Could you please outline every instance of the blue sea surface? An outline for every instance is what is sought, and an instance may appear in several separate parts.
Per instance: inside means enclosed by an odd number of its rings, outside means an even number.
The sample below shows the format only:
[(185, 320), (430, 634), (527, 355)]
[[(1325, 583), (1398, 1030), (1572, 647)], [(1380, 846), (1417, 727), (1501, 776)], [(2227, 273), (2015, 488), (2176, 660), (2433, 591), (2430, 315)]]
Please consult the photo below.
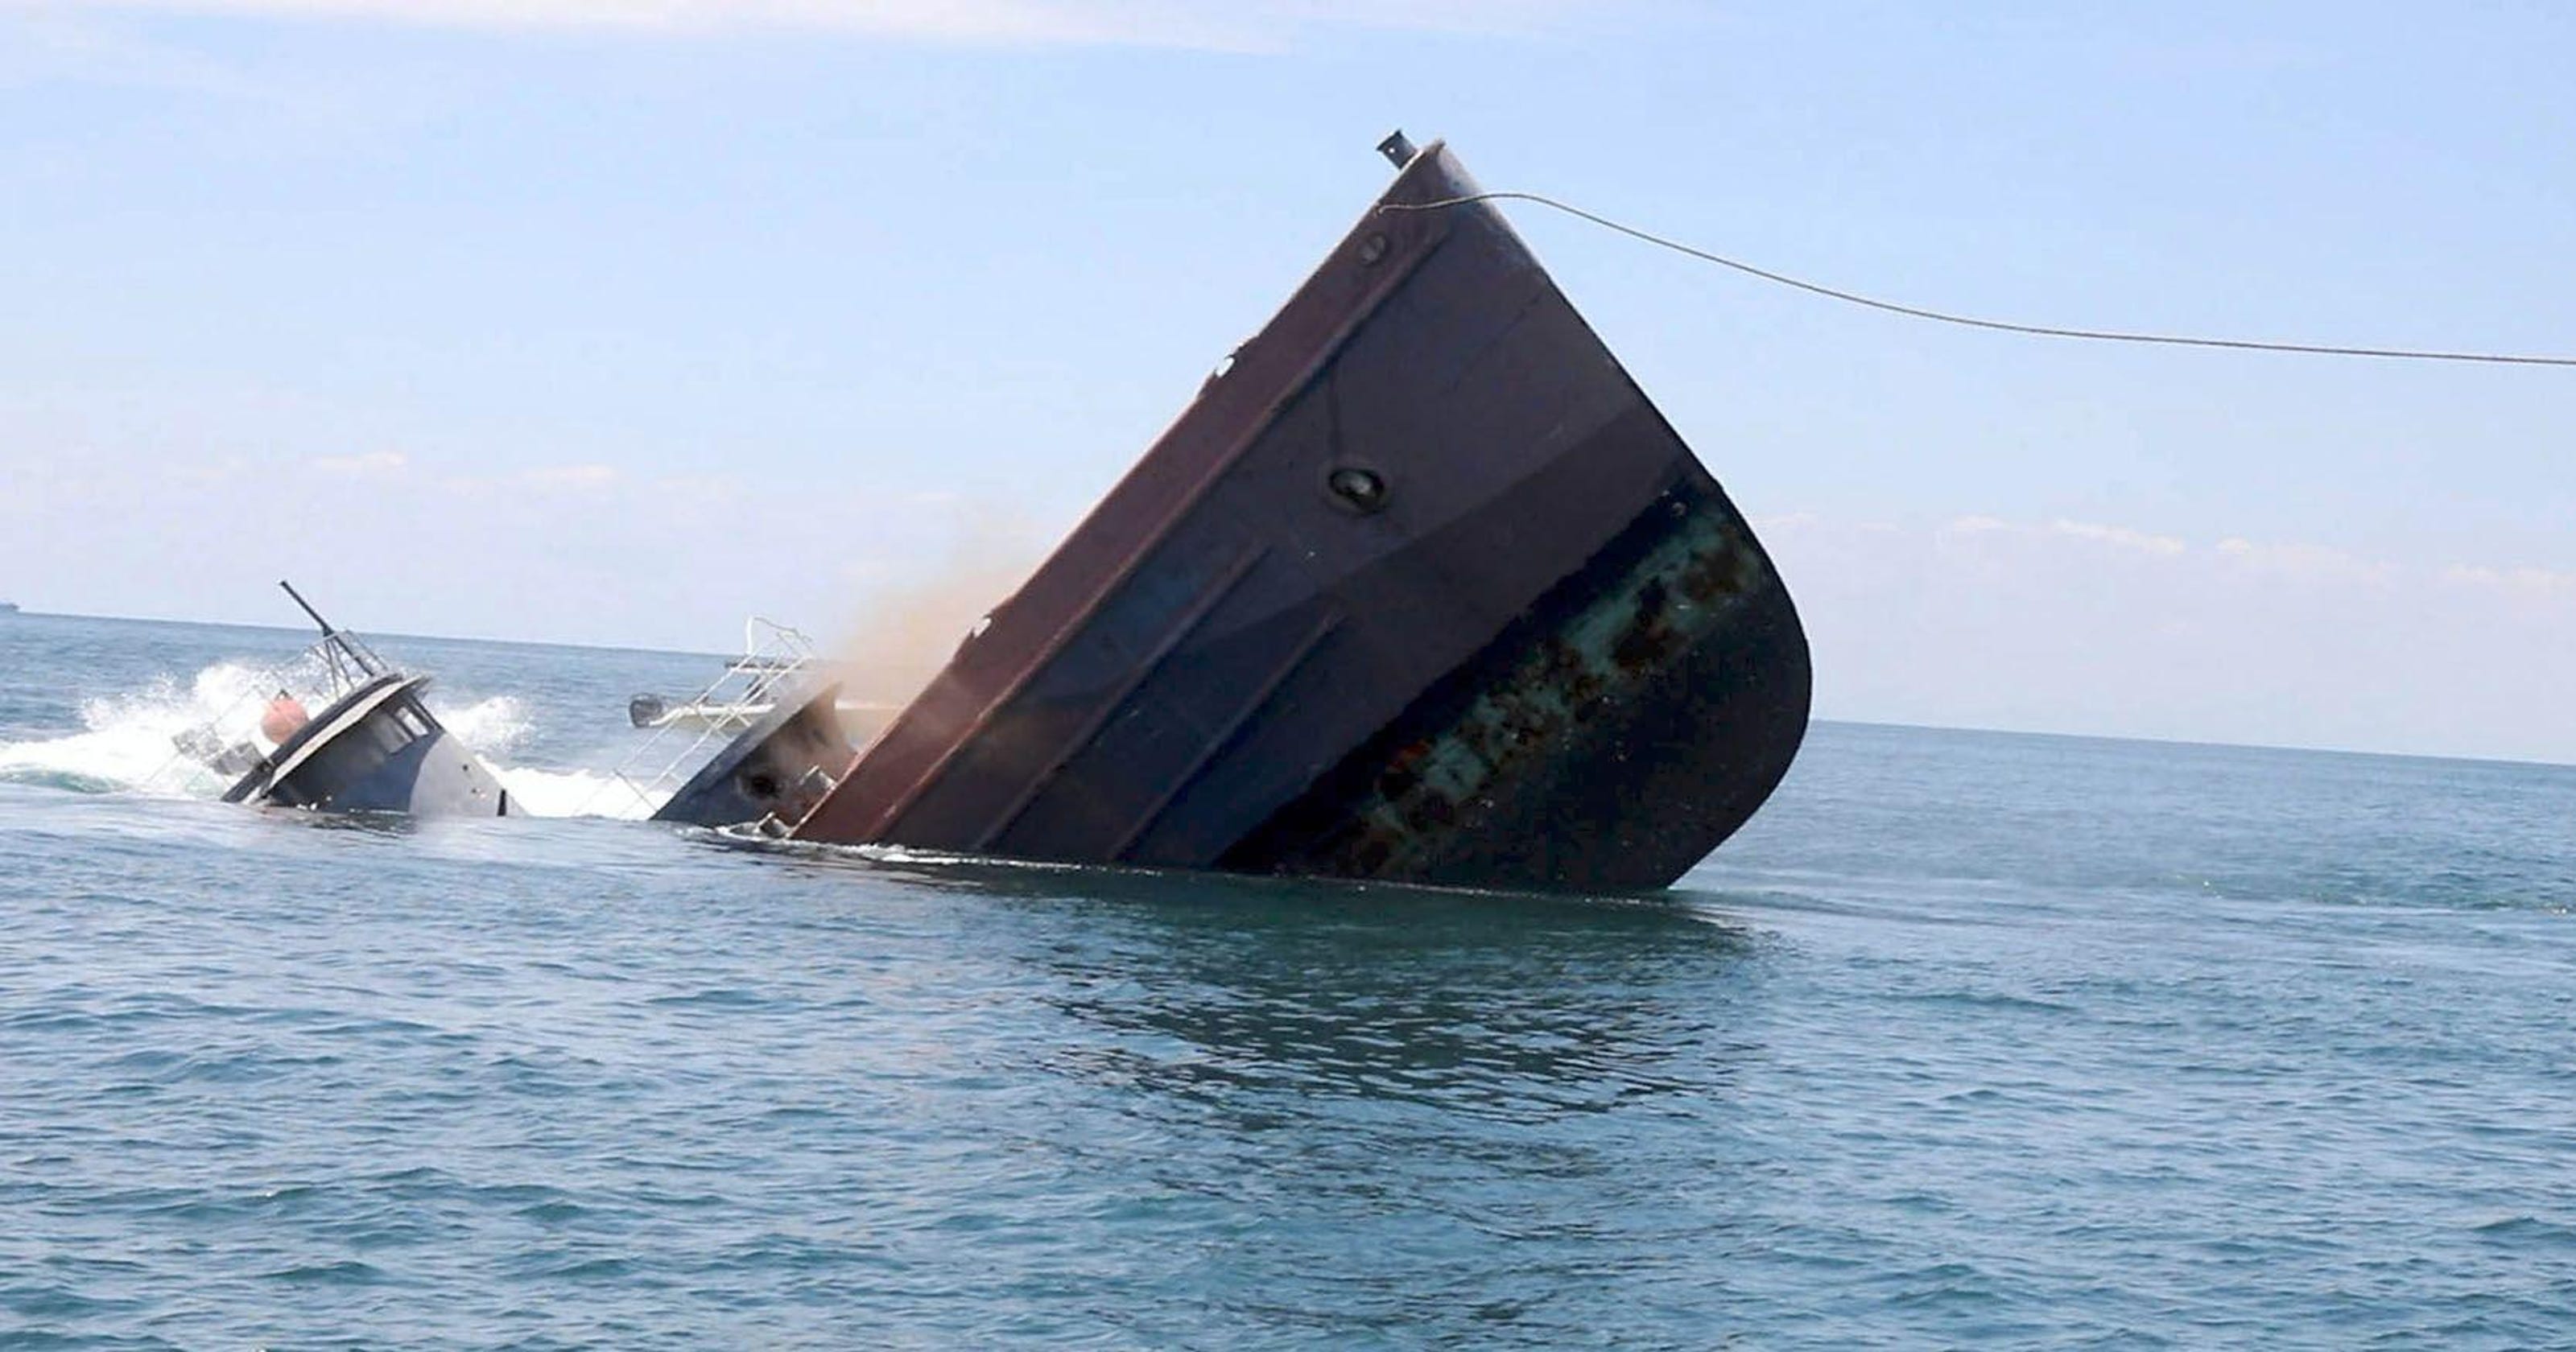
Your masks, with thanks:
[[(222, 673), (299, 647), (291, 631), (0, 616), (0, 1343), (13, 1347), (1864, 1347), (2526, 1347), (2576, 1344), (2576, 769), (1822, 724), (1771, 806), (1671, 893), (1643, 898), (1483, 895), (779, 850), (596, 816), (353, 826), (155, 787), (147, 764)], [(707, 657), (389, 638), (387, 656), (439, 675), (432, 702), (567, 809), (634, 745), (625, 697), (703, 684)]]

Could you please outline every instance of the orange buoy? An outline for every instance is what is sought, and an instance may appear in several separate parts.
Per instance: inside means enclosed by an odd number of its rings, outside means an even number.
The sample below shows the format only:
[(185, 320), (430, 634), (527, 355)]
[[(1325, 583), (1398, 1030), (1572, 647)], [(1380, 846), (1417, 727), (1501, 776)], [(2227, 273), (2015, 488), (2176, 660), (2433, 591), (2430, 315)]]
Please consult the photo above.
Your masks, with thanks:
[(273, 744), (282, 744), (309, 723), (310, 715), (300, 701), (290, 693), (282, 691), (266, 705), (259, 727), (263, 736)]

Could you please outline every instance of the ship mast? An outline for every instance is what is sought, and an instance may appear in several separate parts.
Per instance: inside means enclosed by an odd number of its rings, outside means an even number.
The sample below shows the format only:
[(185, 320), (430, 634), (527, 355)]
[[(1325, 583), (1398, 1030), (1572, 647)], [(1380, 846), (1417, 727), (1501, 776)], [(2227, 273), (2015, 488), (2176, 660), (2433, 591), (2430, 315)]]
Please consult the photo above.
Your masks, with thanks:
[(318, 646), (331, 671), (335, 686), (343, 690), (361, 683), (359, 676), (371, 679), (384, 674), (386, 665), (365, 645), (330, 623), (287, 581), (281, 579), (278, 584), (322, 631), (323, 639)]

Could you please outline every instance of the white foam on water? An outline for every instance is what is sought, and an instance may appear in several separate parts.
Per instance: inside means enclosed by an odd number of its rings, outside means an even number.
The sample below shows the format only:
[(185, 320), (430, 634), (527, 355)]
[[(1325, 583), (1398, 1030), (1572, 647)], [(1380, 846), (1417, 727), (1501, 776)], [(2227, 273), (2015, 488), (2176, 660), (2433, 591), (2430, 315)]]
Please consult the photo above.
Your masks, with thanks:
[[(202, 798), (219, 798), (234, 780), (179, 752), (174, 737), (205, 728), (225, 743), (256, 742), (263, 695), (278, 681), (277, 669), (224, 661), (202, 669), (184, 684), (164, 677), (130, 693), (90, 699), (81, 708), (83, 731), (55, 738), (0, 743), (0, 780), (51, 784), (91, 792), (139, 792)], [(632, 819), (647, 818), (660, 804), (608, 774), (581, 770), (554, 770), (494, 765), (517, 812), (540, 817), (595, 816)], [(501, 694), (437, 714), (450, 733), (479, 754), (497, 761), (530, 737), (535, 725), (519, 700)]]
[(432, 708), (447, 731), (480, 754), (490, 757), (504, 756), (524, 742), (533, 730), (533, 723), (518, 700), (509, 695), (486, 697), (462, 708), (450, 710), (433, 703)]
[(206, 797), (218, 797), (230, 781), (179, 752), (173, 738), (192, 729), (210, 728), (228, 741), (252, 740), (262, 705), (253, 696), (267, 683), (268, 672), (252, 665), (226, 662), (203, 668), (184, 688), (165, 677), (133, 693), (89, 699), (82, 706), (83, 731), (58, 738), (0, 744), (0, 777), (23, 781), (50, 781), (93, 791), (133, 790)]
[(512, 812), (535, 817), (567, 817), (584, 816), (636, 820), (648, 818), (668, 795), (645, 795), (609, 774), (582, 770), (550, 770), (522, 767), (495, 767), (509, 794)]

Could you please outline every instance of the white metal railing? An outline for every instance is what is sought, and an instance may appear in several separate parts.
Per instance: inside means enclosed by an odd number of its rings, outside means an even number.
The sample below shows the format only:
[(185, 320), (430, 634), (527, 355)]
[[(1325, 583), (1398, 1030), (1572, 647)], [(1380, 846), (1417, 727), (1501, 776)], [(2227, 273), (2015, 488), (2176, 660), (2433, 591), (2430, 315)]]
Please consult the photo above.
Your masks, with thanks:
[[(652, 737), (628, 755), (583, 802), (581, 815), (595, 815), (603, 794), (618, 792), (631, 795), (644, 816), (658, 810), (706, 757), (709, 745), (727, 739), (754, 723), (797, 676), (818, 661), (814, 640), (798, 629), (755, 615), (745, 621), (743, 654), (728, 663), (722, 674), (685, 703), (672, 706), (652, 726)], [(675, 734), (696, 733), (674, 751)]]

